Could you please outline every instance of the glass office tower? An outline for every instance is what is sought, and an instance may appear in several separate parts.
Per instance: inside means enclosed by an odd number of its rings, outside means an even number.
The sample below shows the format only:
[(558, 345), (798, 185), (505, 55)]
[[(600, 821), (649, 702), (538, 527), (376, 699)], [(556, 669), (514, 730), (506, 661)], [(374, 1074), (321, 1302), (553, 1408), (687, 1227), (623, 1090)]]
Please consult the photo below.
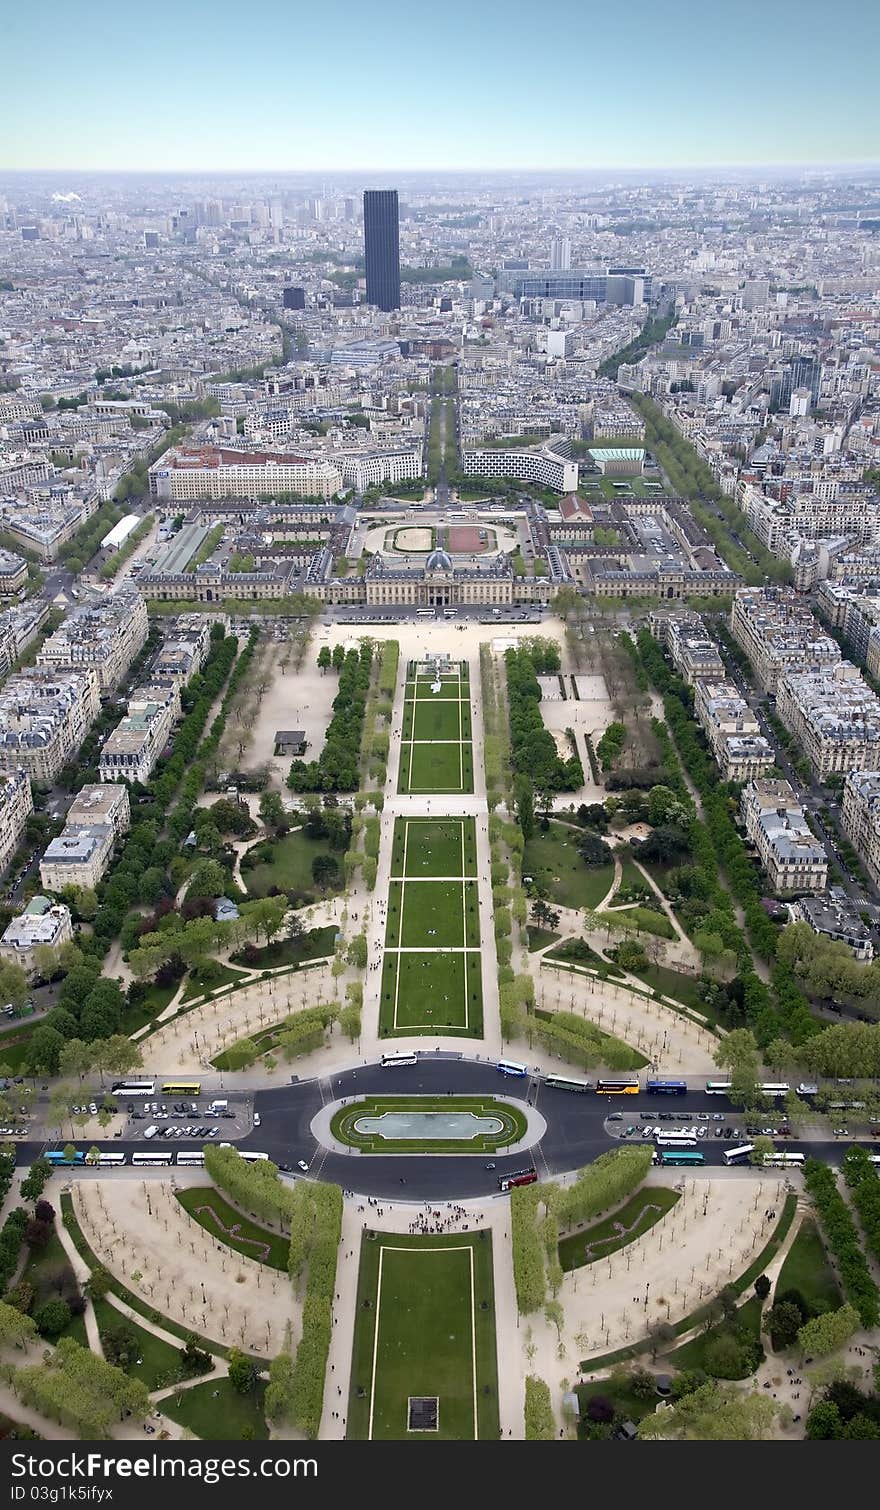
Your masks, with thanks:
[(366, 287), (367, 302), (384, 311), (400, 309), (399, 214), (397, 190), (366, 190), (364, 194), (364, 220)]

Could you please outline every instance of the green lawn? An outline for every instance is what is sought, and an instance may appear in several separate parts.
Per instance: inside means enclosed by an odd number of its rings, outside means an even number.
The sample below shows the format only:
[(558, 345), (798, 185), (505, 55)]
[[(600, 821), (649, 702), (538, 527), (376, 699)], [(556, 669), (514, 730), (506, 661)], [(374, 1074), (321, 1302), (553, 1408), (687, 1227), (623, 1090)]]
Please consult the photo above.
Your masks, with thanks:
[(408, 737), (418, 742), (430, 741), (461, 741), (471, 739), (469, 702), (454, 702), (448, 699), (438, 699), (430, 703), (423, 701), (416, 702), (412, 731)]
[(182, 1388), (175, 1394), (164, 1399), (160, 1407), (170, 1418), (190, 1429), (198, 1437), (208, 1441), (268, 1440), (269, 1434), (263, 1411), (265, 1383), (259, 1379), (254, 1389), (246, 1395), (239, 1394), (226, 1378), (209, 1380), (189, 1388)]
[[(36, 1312), (45, 1301), (61, 1298), (68, 1298), (80, 1290), (75, 1274), (57, 1232), (53, 1232), (46, 1247), (26, 1249), (27, 1257), (21, 1279), (33, 1286), (34, 1294), (32, 1312)], [(85, 1347), (89, 1346), (83, 1315), (74, 1315), (62, 1335), (71, 1337)]]
[(133, 1331), (138, 1340), (138, 1358), (123, 1371), (130, 1376), (142, 1380), (151, 1391), (177, 1381), (182, 1375), (181, 1350), (170, 1345), (142, 1327), (137, 1322), (120, 1311), (106, 1298), (99, 1298), (92, 1303), (102, 1343), (109, 1331), (123, 1325)]
[(639, 1238), (666, 1214), (680, 1200), (679, 1192), (662, 1186), (650, 1186), (638, 1191), (624, 1206), (608, 1217), (582, 1231), (565, 1238), (559, 1244), (559, 1257), (562, 1268), (566, 1271), (596, 1262)]
[(380, 1015), (380, 1036), (386, 1036), (395, 1033), (441, 1033), (478, 1037), (482, 1036), (481, 958), (478, 951), (450, 951), (431, 953), (397, 953), (386, 949), (382, 975)]
[[(498, 1440), (499, 1424), (491, 1233), (483, 1232), (426, 1237), (403, 1234), (366, 1234), (362, 1240), (347, 1426), (348, 1439), (423, 1440)], [(438, 1431), (411, 1433), (408, 1429), (408, 1400), (415, 1395), (438, 1398)]]
[(839, 1288), (829, 1263), (823, 1240), (815, 1221), (810, 1217), (804, 1217), (777, 1278), (774, 1298), (778, 1299), (786, 1290), (795, 1289), (801, 1293), (810, 1308), (836, 1309), (843, 1303)]
[(292, 965), (299, 965), (309, 961), (333, 956), (338, 929), (335, 924), (324, 928), (313, 929), (293, 938), (282, 938), (263, 946), (248, 946), (247, 958), (244, 951), (230, 957), (231, 962), (250, 966), (255, 969), (269, 969)]
[[(575, 1390), (583, 1412), (591, 1399), (599, 1397), (608, 1400), (614, 1407), (616, 1415), (622, 1420), (631, 1420), (636, 1424), (644, 1417), (655, 1410), (659, 1396), (654, 1395), (644, 1399), (634, 1393), (623, 1385), (617, 1385), (610, 1379), (604, 1379), (599, 1381), (576, 1385)], [(583, 1435), (580, 1426), (578, 1434)]]
[(585, 865), (576, 848), (577, 833), (559, 823), (551, 822), (546, 832), (536, 831), (526, 845), (523, 860), (523, 874), (531, 876), (551, 901), (566, 907), (580, 909), (594, 909), (607, 893), (613, 880), (614, 870), (613, 863), (592, 868)]
[(547, 953), (547, 958), (552, 961), (557, 960), (562, 963), (580, 965), (608, 976), (622, 978), (623, 972), (612, 962), (606, 960), (584, 940), (576, 938), (569, 938)]
[(456, 876), (476, 876), (476, 841), (474, 818), (397, 818), (395, 822), (391, 868), (393, 876), (413, 878)]
[(143, 1000), (125, 1009), (119, 1031), (128, 1036), (154, 1020), (168, 1005), (177, 991), (179, 981), (166, 986), (151, 983)]
[[(312, 862), (318, 856), (334, 855), (341, 862), (341, 854), (333, 851), (325, 840), (312, 839), (300, 828), (271, 843), (272, 855), (271, 862), (257, 864), (252, 867), (242, 865), (242, 874), (250, 897), (265, 897), (273, 886), (283, 891), (296, 891), (305, 900), (318, 898), (321, 894), (312, 879)], [(332, 887), (326, 894), (334, 894)], [(263, 840), (258, 848), (268, 842)]]
[(177, 1199), (194, 1221), (226, 1246), (251, 1259), (282, 1271), (287, 1272), (289, 1252), (289, 1239), (256, 1224), (231, 1205), (211, 1186), (201, 1187), (185, 1187), (175, 1191)]
[(387, 942), (389, 948), (421, 948), (425, 949), (479, 947), (479, 923), (477, 903), (477, 883), (473, 881), (408, 881), (389, 883)]
[(399, 790), (403, 794), (449, 793), (454, 794), (473, 792), (473, 759), (470, 741), (463, 743), (403, 743), (401, 748)]
[(700, 978), (685, 974), (665, 966), (651, 965), (632, 972), (658, 992), (708, 1015), (707, 1010), (702, 1000)]
[[(426, 1154), (453, 1153), (488, 1153), (522, 1140), (527, 1130), (526, 1118), (519, 1109), (487, 1097), (369, 1096), (363, 1101), (336, 1111), (331, 1121), (331, 1131), (338, 1140), (371, 1153), (389, 1154), (421, 1152)], [(462, 1112), (477, 1117), (489, 1117), (502, 1121), (503, 1127), (496, 1133), (481, 1133), (471, 1138), (439, 1137), (405, 1139), (392, 1134), (384, 1135), (381, 1129), (363, 1131), (357, 1125), (365, 1118), (381, 1118), (387, 1114), (429, 1114), (442, 1119)], [(442, 1126), (436, 1125), (433, 1131), (442, 1132)]]
[(622, 877), (621, 875), (621, 888), (636, 887), (645, 892), (651, 891), (648, 881), (632, 860), (628, 857), (621, 860)]
[(0, 1036), (0, 1065), (13, 1074), (24, 1073), (31, 1040), (36, 1024), (1, 1035)]
[(229, 966), (212, 961), (207, 971), (203, 972), (199, 967), (191, 971), (181, 998), (182, 1002), (186, 1002), (204, 994), (241, 981), (245, 978), (242, 971)]
[(670, 920), (663, 914), (642, 906), (634, 906), (614, 910), (614, 916), (629, 932), (647, 932), (665, 939), (674, 939), (676, 934)]
[(528, 938), (528, 952), (535, 952), (544, 948), (557, 941), (560, 937), (559, 933), (530, 925), (527, 930)]
[[(664, 1361), (681, 1370), (701, 1369), (716, 1378), (735, 1379), (748, 1378), (759, 1365), (764, 1355), (760, 1334), (762, 1303), (755, 1295), (738, 1308), (733, 1326), (723, 1320), (667, 1355)], [(713, 1360), (714, 1345), (722, 1338), (737, 1335), (751, 1343), (753, 1351), (751, 1356), (744, 1356), (742, 1366), (721, 1370)]]

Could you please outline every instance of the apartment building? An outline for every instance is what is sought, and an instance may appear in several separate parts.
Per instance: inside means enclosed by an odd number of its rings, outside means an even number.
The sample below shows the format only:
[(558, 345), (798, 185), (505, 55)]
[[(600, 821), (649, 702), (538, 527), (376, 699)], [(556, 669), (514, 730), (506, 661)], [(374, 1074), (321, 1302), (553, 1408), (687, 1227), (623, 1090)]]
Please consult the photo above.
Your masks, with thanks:
[(113, 848), (114, 831), (111, 825), (101, 823), (66, 829), (49, 843), (40, 862), (40, 875), (43, 886), (50, 892), (61, 893), (68, 886), (83, 888), (95, 888), (109, 863)]
[(724, 781), (745, 782), (753, 780), (774, 763), (774, 750), (761, 733), (757, 720), (748, 705), (741, 697), (732, 683), (700, 679), (695, 683), (694, 712), (703, 729)]
[(72, 668), (93, 667), (97, 672), (101, 694), (115, 690), (146, 642), (149, 630), (146, 602), (137, 590), (120, 590), (74, 609), (38, 652), (36, 664), (47, 667)]
[(875, 885), (880, 886), (880, 769), (865, 769), (848, 773), (845, 781), (841, 816), (844, 831), (858, 854)]
[(46, 896), (34, 896), (21, 915), (12, 919), (0, 939), (0, 960), (20, 966), (30, 977), (36, 973), (35, 950), (41, 946), (56, 950), (73, 937), (70, 909), (60, 903), (54, 903)]
[(827, 883), (828, 862), (824, 848), (808, 827), (804, 813), (790, 784), (786, 780), (763, 777), (746, 785), (741, 798), (741, 812), (748, 838), (755, 846), (772, 889), (779, 895), (823, 890)]
[(99, 775), (102, 782), (117, 782), (122, 780), (145, 783), (166, 743), (174, 721), (174, 703), (169, 699), (159, 701), (135, 693), (129, 700), (128, 712), (104, 744), (99, 763)]
[(371, 486), (392, 485), (403, 481), (419, 479), (423, 472), (422, 447), (414, 449), (387, 451), (353, 451), (349, 453), (335, 452), (331, 459), (341, 472), (345, 488), (352, 488), (361, 493)]
[(532, 483), (562, 493), (574, 492), (578, 484), (578, 464), (547, 446), (521, 450), (501, 448), (467, 450), (462, 453), (462, 472), (475, 476), (516, 480)]
[(273, 498), (283, 493), (330, 497), (343, 489), (343, 478), (339, 468), (329, 460), (305, 458), (286, 453), (274, 454), (202, 447), (195, 449), (177, 448), (168, 452), (149, 469), (151, 496), (161, 502), (193, 502), (206, 498), (242, 497), (249, 498)]
[(33, 810), (33, 805), (30, 781), (25, 771), (20, 769), (0, 773), (0, 873), (4, 872), (17, 849), (28, 816)]
[(0, 549), (0, 599), (8, 599), (14, 596), (24, 587), (27, 581), (27, 563), (24, 558), (11, 551)]
[(819, 780), (833, 774), (880, 767), (880, 701), (867, 685), (857, 668), (848, 661), (841, 660), (824, 670), (792, 671), (781, 677), (778, 684), (777, 711), (779, 718), (800, 744)]
[(0, 769), (10, 770), (21, 768), (35, 781), (52, 782), (66, 763), (73, 758), (83, 742), (99, 707), (99, 684), (96, 672), (91, 668), (76, 672), (36, 668), (9, 678), (0, 692)]
[(695, 614), (683, 614), (659, 620), (661, 626), (660, 639), (666, 649), (675, 668), (684, 681), (691, 687), (701, 680), (724, 681), (725, 668), (718, 645), (710, 636), (701, 617)]
[(101, 823), (109, 826), (117, 839), (127, 832), (130, 826), (130, 807), (128, 791), (124, 784), (102, 783), (82, 787), (68, 811), (65, 824), (66, 831)]
[(748, 657), (760, 686), (766, 692), (776, 695), (779, 678), (789, 670), (797, 671), (807, 667), (819, 669), (832, 666), (841, 659), (837, 643), (824, 633), (808, 607), (789, 589), (781, 587), (743, 587), (736, 592), (731, 609), (730, 626), (733, 636)]
[(840, 942), (846, 945), (857, 961), (867, 963), (874, 958), (873, 942), (870, 930), (860, 918), (857, 906), (843, 895), (824, 895), (800, 897), (791, 907), (793, 920), (806, 922), (814, 933), (832, 942)]
[(151, 675), (157, 682), (174, 681), (180, 689), (201, 670), (210, 648), (210, 621), (199, 615), (183, 615), (170, 623), (166, 640), (152, 664)]

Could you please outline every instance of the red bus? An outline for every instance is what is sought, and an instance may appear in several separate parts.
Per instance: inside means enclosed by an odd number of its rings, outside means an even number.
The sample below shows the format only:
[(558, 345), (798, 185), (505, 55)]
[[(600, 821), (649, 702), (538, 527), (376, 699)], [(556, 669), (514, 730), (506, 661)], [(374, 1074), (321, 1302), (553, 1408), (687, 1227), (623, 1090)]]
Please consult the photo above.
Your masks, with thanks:
[(499, 1180), (499, 1189), (503, 1192), (515, 1187), (528, 1185), (537, 1182), (538, 1176), (535, 1167), (511, 1174)]

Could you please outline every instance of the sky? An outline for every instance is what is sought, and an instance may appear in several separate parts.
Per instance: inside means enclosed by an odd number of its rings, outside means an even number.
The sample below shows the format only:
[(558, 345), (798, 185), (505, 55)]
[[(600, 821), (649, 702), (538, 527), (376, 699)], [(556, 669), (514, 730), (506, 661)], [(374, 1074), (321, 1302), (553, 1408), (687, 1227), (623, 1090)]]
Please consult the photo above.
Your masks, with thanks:
[(714, 5), (691, 0), (556, 0), (549, 6), (526, 0), (490, 6), (475, 0), (325, 0), (309, 5), (300, 0), (152, 0), (148, 6), (129, 6), (116, 0), (46, 0), (13, 9), (5, 0), (3, 129), (0, 133), (0, 169), (250, 172), (639, 168), (880, 161), (880, 91), (875, 78), (880, 46), (880, 5), (870, 0), (736, 0)]

